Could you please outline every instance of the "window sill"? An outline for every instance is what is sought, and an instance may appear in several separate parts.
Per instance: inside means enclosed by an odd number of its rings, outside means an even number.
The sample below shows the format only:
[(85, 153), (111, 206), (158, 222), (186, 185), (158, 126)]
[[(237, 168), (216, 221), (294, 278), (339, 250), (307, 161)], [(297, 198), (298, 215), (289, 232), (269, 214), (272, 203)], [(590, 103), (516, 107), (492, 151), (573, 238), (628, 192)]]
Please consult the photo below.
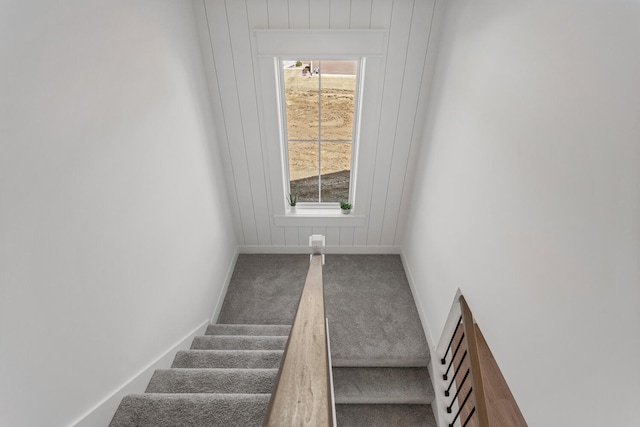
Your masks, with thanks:
[(365, 216), (352, 213), (348, 214), (342, 214), (340, 209), (312, 208), (299, 208), (294, 212), (287, 211), (284, 215), (274, 215), (275, 226), (365, 226)]

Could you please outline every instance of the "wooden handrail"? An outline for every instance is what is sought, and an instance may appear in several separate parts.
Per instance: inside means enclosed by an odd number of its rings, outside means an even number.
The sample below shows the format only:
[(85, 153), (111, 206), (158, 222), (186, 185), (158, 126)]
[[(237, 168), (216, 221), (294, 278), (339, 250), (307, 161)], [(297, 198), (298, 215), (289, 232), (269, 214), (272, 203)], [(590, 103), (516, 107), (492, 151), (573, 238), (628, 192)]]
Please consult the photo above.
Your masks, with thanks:
[[(450, 400), (446, 402), (446, 412), (453, 415), (448, 424), (449, 427), (459, 424), (464, 427), (527, 427), (527, 424), (490, 350), (481, 330), (475, 322), (472, 312), (464, 297), (458, 292), (450, 312), (445, 331), (453, 331), (451, 335), (443, 332), (439, 351), (441, 357), (440, 363), (443, 367), (442, 378), (445, 382), (444, 396), (448, 398), (453, 394)], [(454, 414), (454, 407), (458, 408)]]
[(331, 426), (332, 414), (327, 343), (322, 276), (322, 255), (313, 255), (298, 307), (291, 330), (274, 390), (268, 408), (264, 426)]
[(485, 390), (480, 363), (477, 339), (472, 313), (464, 297), (460, 296), (460, 301), (462, 316), (462, 321), (467, 342), (469, 360), (470, 364), (470, 377), (475, 399), (475, 408), (479, 423), (479, 427), (490, 427)]

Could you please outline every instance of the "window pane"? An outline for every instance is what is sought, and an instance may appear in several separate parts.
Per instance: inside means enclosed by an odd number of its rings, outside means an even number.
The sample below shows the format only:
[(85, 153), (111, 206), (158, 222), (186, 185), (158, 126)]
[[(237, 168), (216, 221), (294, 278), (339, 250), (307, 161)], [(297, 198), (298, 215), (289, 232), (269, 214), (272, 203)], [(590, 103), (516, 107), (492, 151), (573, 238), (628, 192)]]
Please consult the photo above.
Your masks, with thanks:
[(318, 92), (319, 80), (317, 75), (313, 75), (304, 71), (307, 66), (311, 67), (311, 61), (301, 61), (302, 65), (297, 67), (292, 61), (285, 61), (283, 65), (283, 72), (286, 112), (287, 130), (288, 140), (318, 140), (319, 104)]
[(319, 154), (317, 142), (288, 142), (288, 148), (290, 183), (290, 190), (292, 194), (298, 194), (298, 202), (319, 202)]
[(320, 66), (320, 81), (322, 105), (321, 112), (321, 140), (352, 140), (353, 119), (355, 107), (355, 91), (356, 83), (357, 61), (321, 61)]
[(350, 176), (355, 106), (356, 77), (358, 61), (320, 61), (308, 59), (304, 60), (282, 60), (283, 83), (287, 138), (286, 136), (289, 162), (290, 192), (297, 193), (299, 202), (326, 202), (333, 203), (349, 199), (350, 187)]
[(352, 145), (350, 141), (348, 142), (321, 142), (321, 194), (322, 202), (338, 202), (342, 200), (349, 201), (350, 170)]

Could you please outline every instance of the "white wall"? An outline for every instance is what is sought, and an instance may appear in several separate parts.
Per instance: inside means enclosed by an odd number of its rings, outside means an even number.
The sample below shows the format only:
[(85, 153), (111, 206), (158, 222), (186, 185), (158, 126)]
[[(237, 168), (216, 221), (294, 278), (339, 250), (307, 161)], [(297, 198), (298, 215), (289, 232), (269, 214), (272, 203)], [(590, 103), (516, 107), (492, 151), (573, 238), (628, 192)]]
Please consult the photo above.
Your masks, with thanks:
[(79, 418), (210, 317), (220, 293), (236, 247), (218, 151), (192, 2), (156, 1), (70, 1), (3, 2), (0, 13), (0, 317), (0, 424), (6, 426), (68, 425)]
[[(418, 95), (423, 84), (424, 68), (434, 1), (404, 0), (276, 0), (220, 1), (204, 0), (201, 15), (208, 18), (210, 34), (206, 41), (209, 45), (208, 60), (218, 76), (211, 88), (219, 137), (223, 149), (232, 210), (236, 219), (236, 235), (242, 250), (294, 250), (308, 247), (308, 236), (313, 233), (326, 235), (330, 250), (357, 251), (384, 250), (398, 246), (401, 240), (398, 224), (401, 209), (408, 201), (404, 191), (411, 178), (407, 168), (410, 156), (418, 142), (418, 135), (423, 123), (415, 123), (416, 111), (420, 108)], [(276, 226), (274, 220), (274, 204), (279, 203), (284, 207), (284, 197), (272, 194), (272, 188), (282, 184), (272, 182), (276, 166), (269, 163), (268, 151), (280, 148), (270, 146), (263, 130), (272, 124), (262, 122), (260, 111), (262, 104), (259, 68), (253, 53), (255, 45), (253, 29), (384, 29), (388, 31), (385, 60), (377, 92), (364, 94), (370, 104), (364, 107), (377, 109), (362, 133), (374, 137), (360, 141), (360, 158), (373, 159), (370, 164), (359, 163), (358, 185), (354, 213), (366, 215), (365, 226)], [(272, 110), (278, 107), (274, 98)]]
[(517, 2), (502, 0), (449, 0), (445, 19), (424, 137), (403, 250), (436, 343), (458, 286), (466, 297), (530, 426), (577, 426), (634, 425), (637, 421), (640, 348), (640, 67), (640, 3), (625, 1), (557, 1)]

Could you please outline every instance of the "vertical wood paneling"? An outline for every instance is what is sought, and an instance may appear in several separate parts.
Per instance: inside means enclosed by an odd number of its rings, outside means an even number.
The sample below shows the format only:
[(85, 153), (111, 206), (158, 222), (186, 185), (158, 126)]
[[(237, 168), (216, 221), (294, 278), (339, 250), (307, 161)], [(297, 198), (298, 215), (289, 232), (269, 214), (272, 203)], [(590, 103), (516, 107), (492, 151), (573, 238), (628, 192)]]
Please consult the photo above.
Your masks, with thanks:
[[(238, 217), (237, 230), (239, 245), (308, 246), (308, 235), (315, 233), (325, 234), (329, 246), (371, 246), (400, 244), (396, 231), (401, 215), (400, 206), (405, 184), (412, 181), (406, 170), (414, 167), (409, 154), (417, 150), (411, 141), (420, 141), (421, 126), (415, 124), (417, 107), (426, 105), (420, 94), (428, 92), (421, 85), (431, 77), (423, 71), (432, 9), (434, 0), (421, 1), (406, 0), (204, 0), (208, 17), (213, 69), (211, 90), (221, 152), (228, 157), (227, 176), (231, 204)], [(374, 118), (375, 124), (361, 128), (361, 142), (358, 154), (358, 179), (354, 213), (366, 215), (366, 225), (361, 227), (276, 227), (272, 215), (284, 213), (284, 202), (273, 194), (272, 187), (283, 179), (279, 166), (281, 155), (280, 147), (266, 143), (278, 139), (278, 112), (275, 102), (276, 86), (272, 76), (274, 64), (272, 59), (255, 57), (255, 42), (253, 30), (264, 28), (279, 29), (296, 28), (385, 29), (389, 32), (386, 58), (368, 58), (362, 117)], [(372, 76), (384, 83), (380, 86), (366, 85)], [(267, 108), (262, 97), (273, 97), (273, 108)]]
[[(360, 139), (358, 152), (357, 179), (356, 197), (354, 207), (354, 212), (364, 212), (368, 214), (372, 195), (375, 190), (373, 184), (374, 164), (377, 140), (377, 126), (368, 126), (361, 129)], [(383, 60), (376, 58), (368, 58), (367, 63), (367, 68), (365, 77), (362, 112), (363, 116), (380, 117), (382, 88), (376, 87), (374, 83), (383, 81), (384, 65)], [(366, 246), (367, 241), (368, 227), (359, 227), (354, 230), (353, 245), (358, 246)]]
[(351, 7), (351, 0), (331, 0), (330, 7), (330, 28), (335, 29), (345, 29), (349, 28), (350, 23)]
[(343, 246), (353, 246), (354, 244), (354, 228), (352, 227), (340, 227), (340, 245)]
[[(378, 140), (378, 127), (371, 127), (373, 128), (361, 130), (363, 139), (361, 142), (364, 148), (368, 146), (367, 152), (363, 153), (363, 166), (362, 175), (358, 184), (359, 188), (357, 191), (362, 193), (365, 197), (358, 196), (357, 204), (362, 208), (366, 206), (365, 210), (369, 213), (373, 188), (373, 176)], [(386, 0), (372, 0), (371, 11), (371, 28), (386, 29), (390, 32), (394, 30), (391, 26), (391, 17), (392, 1)], [(370, 88), (366, 88), (364, 109), (373, 109), (374, 117), (381, 117), (380, 112), (382, 108), (382, 95), (384, 87), (374, 89)], [(369, 228), (369, 215), (367, 219), (367, 226), (358, 228), (354, 230), (353, 245), (358, 246), (366, 246)], [(378, 80), (383, 82), (386, 66), (385, 62), (375, 67), (368, 67), (367, 74), (375, 73), (379, 74)], [(372, 79), (365, 78), (365, 84)], [(379, 118), (381, 122), (385, 118)], [(393, 47), (389, 46), (386, 51)]]
[(268, 0), (267, 4), (268, 6), (269, 28), (274, 29), (285, 29), (289, 28), (289, 19), (288, 0)]
[(351, 0), (350, 27), (352, 29), (366, 29), (370, 28), (371, 18), (371, 14), (372, 0)]
[(370, 18), (371, 21), (370, 28), (375, 29), (386, 29), (390, 31), (393, 30), (390, 26), (391, 11), (392, 9), (393, 1), (387, 0), (372, 0)]
[(289, 28), (294, 29), (309, 29), (310, 27), (309, 4), (309, 0), (289, 0)]
[(340, 227), (326, 227), (326, 245), (329, 246), (339, 246), (340, 244)]
[(309, 5), (310, 9), (310, 29), (324, 29), (329, 28), (330, 24), (330, 4), (331, 0), (311, 0)]
[[(314, 226), (312, 229), (312, 234), (321, 234), (325, 236), (325, 240), (326, 240), (327, 232), (327, 227), (318, 227)], [(326, 244), (326, 241), (325, 242)]]
[(425, 65), (426, 53), (424, 47), (427, 43), (429, 35), (429, 25), (422, 25), (426, 16), (430, 23), (434, 1), (417, 1), (414, 6), (405, 69), (404, 83), (402, 88), (395, 141), (390, 173), (387, 184), (381, 240), (381, 245), (393, 245), (399, 214), (402, 192), (394, 189), (404, 187), (405, 174), (407, 167), (409, 153), (414, 131), (420, 91), (415, 89), (421, 87), (422, 78)]
[(445, 5), (435, 1), (428, 45), (422, 79), (421, 92), (417, 110), (415, 115), (416, 119), (413, 124), (414, 130), (405, 176), (401, 199), (400, 208), (396, 227), (395, 244), (401, 244), (406, 234), (406, 226), (410, 208), (412, 204), (411, 195), (411, 191), (415, 183), (415, 178), (416, 172), (421, 165), (416, 161), (412, 159), (418, 158), (424, 125), (424, 120), (419, 120), (427, 114), (428, 99), (431, 89), (430, 81), (434, 69), (437, 55), (430, 47), (436, 45), (438, 32), (434, 27), (438, 25), (438, 21), (443, 16)]
[(234, 66), (228, 66), (233, 63), (225, 5), (221, 2), (215, 1), (207, 1), (206, 6), (210, 32), (210, 39), (213, 47), (214, 57), (214, 63), (216, 68), (217, 82), (227, 139), (226, 143), (231, 159), (235, 182), (234, 190), (238, 196), (239, 212), (242, 225), (245, 245), (258, 245), (258, 236), (253, 201), (253, 197), (245, 197), (252, 194), (249, 173), (246, 160), (246, 153), (242, 131), (242, 127)]
[(253, 40), (252, 31), (256, 29), (269, 29), (268, 2), (268, 0), (245, 0), (248, 23), (248, 30), (250, 38)]
[(386, 198), (386, 191), (378, 189), (385, 189), (388, 181), (396, 135), (398, 117), (400, 106), (400, 95), (405, 73), (404, 65), (406, 61), (407, 50), (410, 28), (411, 16), (413, 8), (413, 1), (402, 0), (394, 2), (392, 12), (392, 30), (389, 35), (389, 46), (383, 91), (381, 116), (385, 119), (380, 121), (376, 157), (374, 171), (373, 185), (376, 190), (372, 193), (367, 241), (367, 245), (379, 245), (381, 241), (381, 234)]
[[(260, 213), (255, 216), (258, 241), (258, 245), (271, 245), (271, 230), (269, 216), (262, 214), (264, 212), (269, 212), (266, 194), (267, 188), (264, 177), (264, 166), (258, 119), (258, 111), (256, 105), (246, 102), (240, 102), (240, 119), (242, 130), (243, 143), (246, 148), (247, 164), (249, 173), (251, 193), (255, 212)], [(236, 81), (237, 95), (239, 100), (251, 99), (256, 96), (256, 88), (254, 82), (253, 57), (250, 42), (250, 37), (247, 11), (244, 2), (226, 0), (227, 15)]]
[(218, 87), (212, 48), (209, 41), (210, 37), (208, 21), (206, 15), (205, 2), (195, 2), (194, 6), (199, 37), (206, 42), (202, 43), (203, 49), (203, 58), (205, 69), (208, 74), (208, 85), (213, 102), (212, 106), (214, 122), (217, 124), (216, 129), (218, 147), (211, 147), (220, 151), (226, 182), (229, 189), (227, 192), (230, 209), (232, 213), (235, 232), (239, 245), (245, 245), (244, 235), (240, 218), (240, 210), (236, 191), (230, 191), (234, 186), (235, 179), (231, 161), (231, 156), (229, 152), (227, 144), (226, 126), (223, 118), (222, 107)]
[[(262, 101), (262, 91), (258, 89), (261, 77), (260, 64), (255, 55), (254, 39), (252, 29), (265, 29), (269, 27), (268, 16), (267, 0), (247, 0), (248, 33), (251, 47), (251, 55), (254, 75), (255, 93), (257, 101), (255, 105), (258, 117), (257, 120), (260, 133), (257, 142), (261, 148), (263, 163), (263, 177), (266, 188), (266, 196), (269, 216), (266, 216), (271, 232), (271, 244), (277, 246), (285, 246), (285, 233), (283, 227), (276, 227), (271, 219), (274, 212), (271, 191), (270, 178), (269, 159), (263, 136), (265, 132), (264, 126), (265, 119), (258, 106), (264, 105)], [(250, 95), (247, 99), (251, 99)]]
[(298, 246), (299, 244), (298, 231), (298, 227), (284, 227), (285, 233), (285, 242), (286, 246)]
[(302, 246), (308, 246), (309, 242), (309, 236), (313, 234), (313, 228), (311, 227), (306, 227), (300, 226), (302, 227), (298, 227), (298, 231), (299, 245)]

